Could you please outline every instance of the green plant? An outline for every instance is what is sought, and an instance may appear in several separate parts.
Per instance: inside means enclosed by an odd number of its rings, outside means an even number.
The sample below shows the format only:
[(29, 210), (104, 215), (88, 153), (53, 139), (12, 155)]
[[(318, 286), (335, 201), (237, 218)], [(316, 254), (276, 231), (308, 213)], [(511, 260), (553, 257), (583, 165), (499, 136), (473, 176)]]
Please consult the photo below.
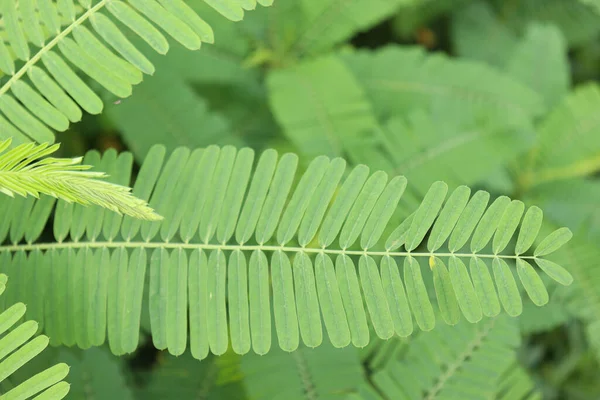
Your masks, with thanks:
[[(84, 347), (103, 344), (105, 325), (112, 351), (117, 354), (133, 352), (137, 346), (145, 274), (150, 276), (148, 302), (154, 346), (179, 356), (187, 349), (188, 307), (191, 355), (202, 360), (210, 352), (219, 355), (227, 351), (229, 339), (235, 353), (267, 353), (271, 346), (271, 303), (280, 348), (290, 352), (298, 348), (300, 335), (305, 346), (318, 347), (323, 340), (321, 314), (331, 343), (336, 347), (365, 346), (370, 342), (363, 300), (377, 335), (384, 340), (394, 335), (407, 336), (413, 331), (411, 311), (420, 329), (432, 330), (436, 319), (422, 275), (419, 258), (429, 258), (441, 319), (455, 325), (462, 315), (471, 323), (499, 314), (501, 305), (513, 317), (522, 312), (521, 296), (507, 261), (514, 263), (521, 282), (534, 304), (542, 305), (549, 301), (545, 286), (530, 263), (535, 262), (547, 275), (566, 286), (573, 280), (567, 270), (544, 258), (571, 238), (569, 229), (558, 229), (539, 243), (532, 255), (525, 255), (536, 239), (542, 222), (542, 210), (530, 206), (520, 227), (514, 251), (505, 252), (526, 210), (523, 203), (501, 195), (488, 206), (490, 194), (480, 190), (470, 198), (470, 188), (460, 185), (447, 198), (448, 186), (442, 182), (434, 182), (416, 211), (397, 226), (387, 226), (408, 183), (402, 176), (389, 179), (382, 170), (371, 174), (364, 164), (351, 169), (342, 184), (346, 162), (321, 156), (312, 161), (294, 185), (298, 157), (267, 149), (255, 162), (253, 150), (214, 146), (193, 151), (181, 147), (167, 158), (164, 147), (153, 147), (142, 165), (133, 192), (164, 216), (163, 222), (140, 222), (129, 217), (116, 219), (100, 210), (60, 204), (53, 224), (56, 243), (19, 245), (20, 237), (3, 250), (17, 253), (13, 262), (20, 264), (28, 251), (38, 273), (51, 273), (39, 289), (54, 299), (44, 306), (56, 310), (49, 329), (53, 342)], [(111, 171), (120, 160), (109, 156), (99, 163)], [(431, 228), (426, 251), (418, 248)], [(61, 297), (64, 291), (73, 293), (66, 301)], [(73, 273), (74, 281), (61, 280)], [(470, 277), (463, 259), (469, 260)], [(491, 260), (494, 279), (489, 274)]]
[[(39, 354), (48, 346), (49, 340), (47, 336), (41, 335), (31, 339), (39, 329), (37, 321), (29, 320), (14, 327), (25, 314), (27, 307), (22, 302), (11, 304), (0, 316), (0, 334), (4, 334), (0, 342), (0, 386), (2, 390), (2, 399), (21, 399), (28, 398), (42, 392), (37, 398), (52, 399), (62, 399), (69, 391), (69, 385), (62, 380), (68, 375), (69, 367), (64, 363), (59, 363), (41, 372), (22, 382), (7, 380), (16, 371)], [(5, 274), (0, 274), (0, 296), (4, 293), (8, 279)]]
[(130, 195), (129, 187), (113, 184), (99, 179), (107, 176), (101, 172), (87, 172), (92, 166), (80, 165), (82, 158), (67, 159), (49, 158), (43, 158), (53, 153), (58, 149), (58, 145), (47, 146), (47, 144), (37, 145), (33, 143), (23, 144), (6, 151), (11, 144), (11, 139), (0, 142), (0, 191), (12, 197), (16, 194), (23, 196), (31, 196), (38, 198), (43, 194), (67, 201), (87, 205), (93, 204), (138, 218), (150, 220), (161, 219), (146, 203)]
[[(600, 167), (598, 75), (600, 18), (594, 1), (536, 0), (390, 0), (291, 0), (253, 11), (238, 23), (230, 23), (258, 5), (254, 0), (116, 1), (22, 0), (1, 2), (0, 7), (0, 119), (3, 150), (0, 167), (0, 190), (26, 196), (0, 196), (0, 270), (13, 281), (0, 301), (0, 310), (21, 301), (53, 346), (5, 381), (18, 382), (58, 363), (70, 364), (71, 397), (295, 399), (300, 398), (392, 399), (441, 398), (532, 399), (590, 399), (600, 390), (594, 375), (600, 355), (600, 301), (597, 269), (599, 228), (597, 171)], [(63, 179), (77, 174), (83, 185), (59, 191), (41, 175), (50, 169)], [(13, 180), (11, 172), (35, 171), (35, 185)], [(54, 141), (55, 130), (62, 147), (42, 143)], [(55, 151), (63, 158), (42, 158)]]

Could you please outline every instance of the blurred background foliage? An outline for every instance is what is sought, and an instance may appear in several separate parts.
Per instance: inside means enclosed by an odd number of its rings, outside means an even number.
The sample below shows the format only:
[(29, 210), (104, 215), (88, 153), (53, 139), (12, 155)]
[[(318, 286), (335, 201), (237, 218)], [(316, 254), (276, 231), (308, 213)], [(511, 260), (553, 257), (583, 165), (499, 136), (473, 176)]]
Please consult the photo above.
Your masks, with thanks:
[[(275, 349), (265, 356), (230, 354), (198, 362), (187, 355), (178, 358), (155, 351), (145, 331), (141, 333), (147, 344), (130, 357), (115, 358), (106, 349), (76, 350), (58, 348), (28, 369), (60, 359), (71, 364), (72, 398), (117, 399), (277, 399), (382, 398), (599, 399), (600, 321), (600, 186), (598, 175), (600, 164), (600, 1), (584, 0), (277, 0), (272, 7), (256, 9), (237, 24), (227, 21), (200, 0), (187, 1), (215, 30), (215, 43), (192, 53), (174, 42), (167, 57), (146, 51), (157, 72), (135, 87), (131, 98), (118, 99), (97, 86), (107, 105), (99, 116), (88, 116), (58, 136), (64, 156), (80, 155), (89, 149), (131, 151), (140, 162), (153, 144), (161, 143), (170, 148), (231, 144), (298, 152), (305, 161), (318, 154), (343, 156), (352, 164), (365, 163), (372, 167), (408, 177), (410, 184), (403, 205), (409, 212), (434, 180), (445, 180), (451, 186), (465, 184), (539, 205), (553, 223), (570, 227), (576, 235), (561, 261), (574, 274), (575, 284), (568, 288), (551, 286), (551, 303), (539, 309), (529, 302), (518, 319), (498, 319), (491, 328), (485, 320), (477, 325), (444, 326), (402, 340), (374, 341), (365, 349), (302, 348), (291, 354)], [(482, 343), (479, 335), (488, 328), (495, 332)], [(143, 49), (147, 45), (132, 35), (128, 37)]]

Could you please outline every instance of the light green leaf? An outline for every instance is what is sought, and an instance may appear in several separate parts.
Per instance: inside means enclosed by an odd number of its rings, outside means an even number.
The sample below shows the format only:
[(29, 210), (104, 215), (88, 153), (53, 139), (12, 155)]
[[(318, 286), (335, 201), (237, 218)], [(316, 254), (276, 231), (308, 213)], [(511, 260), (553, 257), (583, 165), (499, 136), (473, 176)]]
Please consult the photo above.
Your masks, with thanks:
[[(229, 322), (232, 348), (235, 353), (243, 355), (249, 352), (251, 346), (249, 316), (248, 293), (248, 281), (246, 259), (242, 251), (236, 250), (231, 253), (229, 257), (227, 282), (228, 286), (228, 304)], [(275, 281), (277, 274), (273, 271), (273, 286), (275, 289)], [(276, 305), (274, 289), (274, 307)], [(276, 266), (273, 262), (273, 270)]]
[(355, 242), (362, 230), (379, 197), (384, 190), (388, 179), (387, 173), (381, 171), (377, 171), (367, 180), (346, 218), (344, 225), (340, 234), (339, 244), (342, 249), (348, 248)]
[(307, 254), (303, 252), (298, 252), (295, 257), (293, 270), (297, 309), (300, 331), (304, 344), (309, 347), (316, 347), (320, 345), (322, 341), (322, 328), (317, 296), (314, 273), (312, 263)]
[(271, 319), (269, 293), (269, 279), (268, 262), (264, 253), (259, 250), (255, 250), (251, 255), (249, 267), (249, 290), (250, 312), (250, 322), (252, 342), (252, 348), (256, 353), (261, 355), (265, 354), (270, 350), (271, 344)]
[(556, 251), (570, 240), (573, 235), (569, 228), (564, 227), (556, 230), (543, 239), (536, 248), (534, 252), (534, 256), (541, 257), (547, 255)]
[(360, 194), (366, 181), (369, 176), (369, 168), (364, 165), (358, 165), (352, 170), (339, 190), (338, 194), (325, 218), (319, 234), (319, 244), (324, 247), (329, 246), (335, 239), (342, 228), (345, 218), (356, 200)]
[(413, 324), (408, 301), (402, 280), (401, 280), (398, 266), (394, 258), (388, 256), (384, 256), (381, 261), (380, 267), (381, 273), (381, 279), (383, 287), (387, 300), (393, 321), (395, 333), (401, 337), (408, 337), (413, 331)]
[(294, 192), (282, 216), (277, 233), (277, 242), (281, 245), (288, 243), (296, 233), (300, 225), (302, 219), (309, 205), (310, 200), (317, 188), (329, 169), (330, 161), (326, 156), (320, 156), (312, 161), (296, 187)]
[(363, 305), (360, 293), (361, 293), (355, 266), (350, 257), (346, 255), (338, 255), (336, 259), (336, 275), (348, 321), (352, 339), (352, 344), (357, 347), (365, 347), (369, 342), (369, 330)]
[(414, 217), (414, 213), (404, 219), (400, 225), (391, 233), (386, 242), (385, 246), (387, 251), (392, 251), (397, 249), (401, 247), (406, 241), (407, 234), (411, 226)]
[(361, 247), (366, 250), (374, 246), (379, 240), (383, 232), (397, 207), (399, 201), (406, 188), (407, 182), (406, 178), (402, 176), (397, 176), (390, 181), (378, 199), (363, 229), (361, 236)]
[(524, 203), (518, 200), (513, 200), (506, 208), (499, 221), (498, 226), (493, 239), (493, 248), (494, 254), (498, 254), (506, 247), (513, 236), (518, 226), (524, 211)]
[(470, 247), (472, 252), (476, 253), (482, 250), (488, 243), (494, 234), (506, 209), (511, 202), (510, 198), (504, 196), (500, 196), (490, 205), (481, 218), (473, 235)]
[(468, 321), (472, 323), (476, 323), (480, 321), (482, 317), (482, 313), (481, 306), (465, 265), (461, 259), (453, 256), (449, 258), (449, 274), (454, 292), (460, 308), (463, 314)]
[(299, 340), (298, 319), (296, 311), (296, 303), (294, 295), (294, 283), (290, 261), (286, 254), (280, 251), (273, 252), (271, 260), (271, 275), (273, 291), (273, 308), (279, 345), (282, 350), (291, 352), (297, 349), (299, 344)]
[(527, 211), (521, 225), (515, 249), (515, 253), (518, 255), (525, 253), (533, 244), (539, 232), (543, 218), (543, 212), (539, 207), (531, 206)]
[(427, 247), (430, 252), (433, 252), (440, 248), (449, 237), (465, 208), (469, 199), (471, 190), (467, 186), (461, 185), (452, 192), (434, 225), (428, 240)]
[(280, 159), (271, 184), (268, 195), (264, 201), (264, 205), (256, 226), (256, 241), (260, 244), (264, 243), (270, 240), (279, 222), (280, 217), (292, 186), (298, 164), (298, 156), (292, 153), (286, 153)]
[(372, 257), (361, 256), (359, 260), (359, 271), (361, 286), (363, 290), (365, 302), (372, 322), (375, 330), (378, 336), (384, 339), (390, 338), (394, 332), (394, 327), (388, 304), (385, 297), (381, 280), (377, 266)]
[(494, 317), (499, 314), (501, 310), (499, 301), (488, 267), (482, 259), (476, 257), (472, 257), (469, 266), (471, 277), (476, 294), (481, 306), (483, 314), (488, 317)]
[(458, 323), (461, 315), (456, 297), (450, 276), (446, 267), (442, 260), (436, 257), (431, 257), (429, 263), (433, 273), (433, 280), (439, 307), (442, 317), (448, 325), (454, 325)]
[(421, 272), (421, 268), (418, 261), (414, 258), (409, 256), (404, 259), (404, 281), (406, 286), (407, 296), (417, 323), (423, 331), (427, 331), (432, 330), (435, 326), (435, 315), (427, 294), (427, 290), (424, 283)]
[(507, 263), (503, 259), (497, 258), (493, 258), (492, 267), (496, 284), (497, 284), (499, 297), (503, 307), (510, 316), (516, 316), (522, 314), (522, 301), (513, 275)]
[(448, 190), (447, 184), (441, 181), (437, 181), (431, 185), (421, 204), (416, 212), (409, 230), (406, 237), (406, 250), (411, 251), (418, 247), (425, 235), (432, 225), (438, 214), (441, 208)]
[(544, 284), (532, 266), (526, 261), (518, 258), (516, 261), (517, 268), (517, 272), (522, 284), (531, 300), (538, 306), (541, 306), (549, 302), (549, 296)]
[(321, 253), (317, 255), (315, 263), (315, 275), (319, 300), (324, 322), (332, 345), (337, 348), (341, 348), (350, 344), (351, 338), (348, 323), (343, 305), (342, 299), (332, 260), (329, 256)]
[(540, 258), (535, 258), (535, 261), (542, 270), (551, 278), (562, 285), (567, 286), (573, 282), (573, 278), (571, 274), (565, 269), (559, 265), (551, 261)]
[(332, 198), (346, 167), (346, 162), (340, 158), (336, 158), (331, 161), (321, 181), (314, 191), (302, 220), (298, 233), (298, 239), (300, 246), (304, 247), (312, 241), (322, 221), (328, 206)]

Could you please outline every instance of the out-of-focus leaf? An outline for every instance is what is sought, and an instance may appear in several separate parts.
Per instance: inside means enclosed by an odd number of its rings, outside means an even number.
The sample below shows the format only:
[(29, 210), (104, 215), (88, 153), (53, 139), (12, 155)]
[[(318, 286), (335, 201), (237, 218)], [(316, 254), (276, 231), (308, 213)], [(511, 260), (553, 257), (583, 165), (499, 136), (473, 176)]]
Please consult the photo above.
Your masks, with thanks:
[(439, 53), (434, 54), (426, 53), (423, 48), (411, 47), (388, 46), (374, 51), (357, 51), (345, 53), (342, 58), (356, 76), (358, 81), (364, 88), (378, 116), (387, 117), (404, 113), (415, 108), (428, 108), (432, 103), (457, 110), (459, 105), (463, 112), (476, 110), (507, 124), (516, 123), (524, 124), (532, 117), (540, 115), (544, 110), (543, 100), (537, 93), (506, 75), (481, 63), (454, 59)]
[(576, 89), (562, 100), (539, 125), (537, 143), (531, 154), (527, 159), (530, 163), (521, 174), (521, 182), (525, 188), (545, 182), (565, 179), (588, 175), (600, 169), (600, 108), (600, 87), (595, 83), (588, 83)]
[(515, 48), (507, 64), (506, 69), (511, 75), (543, 96), (547, 105), (551, 107), (560, 101), (568, 92), (570, 85), (570, 74), (566, 43), (560, 30), (554, 26), (532, 23), (527, 28), (524, 38)]
[(497, 67), (503, 67), (513, 51), (518, 39), (517, 35), (500, 20), (489, 3), (481, 1), (476, 1), (463, 8), (454, 8), (451, 34), (452, 41), (458, 56), (484, 62)]
[(286, 135), (305, 155), (312, 156), (321, 154), (332, 155), (342, 155), (345, 147), (361, 133), (374, 130), (378, 124), (363, 90), (347, 67), (336, 56), (328, 56), (287, 69), (270, 72), (268, 80), (270, 103), (277, 120), (283, 128)]

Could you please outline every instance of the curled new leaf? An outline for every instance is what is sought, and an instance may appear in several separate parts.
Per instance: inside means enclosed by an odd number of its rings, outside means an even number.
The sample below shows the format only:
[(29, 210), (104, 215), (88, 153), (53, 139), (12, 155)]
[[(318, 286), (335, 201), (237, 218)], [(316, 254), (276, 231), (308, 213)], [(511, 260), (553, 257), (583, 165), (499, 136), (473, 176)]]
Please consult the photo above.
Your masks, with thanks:
[(7, 151), (11, 143), (11, 139), (0, 141), (0, 192), (12, 197), (16, 194), (24, 197), (31, 196), (39, 198), (40, 194), (44, 194), (67, 201), (87, 205), (94, 204), (121, 213), (145, 220), (162, 220), (144, 201), (132, 196), (128, 187), (115, 184), (99, 179), (108, 176), (102, 172), (86, 171), (92, 166), (80, 165), (82, 158), (57, 158), (45, 157), (58, 150), (59, 144), (51, 145), (45, 144), (37, 145), (33, 143), (19, 145)]

